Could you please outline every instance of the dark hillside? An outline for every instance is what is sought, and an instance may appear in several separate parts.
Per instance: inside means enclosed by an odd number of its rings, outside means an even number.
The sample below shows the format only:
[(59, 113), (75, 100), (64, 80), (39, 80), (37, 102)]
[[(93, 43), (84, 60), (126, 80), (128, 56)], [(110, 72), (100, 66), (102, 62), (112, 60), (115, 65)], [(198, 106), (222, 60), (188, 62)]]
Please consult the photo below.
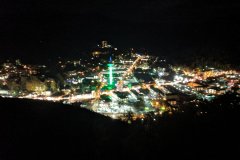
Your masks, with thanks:
[(105, 117), (81, 108), (55, 103), (28, 100), (8, 99), (0, 99), (0, 160), (17, 159), (72, 159), (93, 158), (97, 159), (108, 158), (114, 159), (118, 158), (125, 159), (129, 158), (140, 159), (149, 159), (153, 157), (160, 159), (164, 157), (168, 158), (197, 159), (216, 159), (223, 157), (230, 159), (234, 156), (238, 156), (239, 151), (239, 113), (239, 109), (222, 112), (212, 114), (207, 117), (196, 117), (190, 109), (187, 113), (160, 118), (157, 122), (141, 124), (136, 123), (131, 125)]

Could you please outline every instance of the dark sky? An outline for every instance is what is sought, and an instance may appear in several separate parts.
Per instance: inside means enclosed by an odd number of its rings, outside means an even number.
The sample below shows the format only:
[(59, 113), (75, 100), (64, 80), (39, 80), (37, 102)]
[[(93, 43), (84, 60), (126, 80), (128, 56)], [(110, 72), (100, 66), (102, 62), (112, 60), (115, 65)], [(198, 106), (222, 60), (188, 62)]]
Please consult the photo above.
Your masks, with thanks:
[(114, 0), (80, 0), (76, 1), (68, 0), (64, 1), (58, 0), (54, 1), (46, 0), (40, 0), (36, 1), (28, 0), (15, 1), (7, 0), (1, 0), (0, 11), (0, 55), (2, 58), (15, 57), (23, 58), (32, 60), (38, 58), (45, 58), (49, 57), (78, 55), (81, 56), (81, 52), (92, 47), (101, 40), (108, 40), (117, 47), (124, 48), (134, 47), (139, 48), (146, 48), (154, 54), (163, 55), (174, 55), (199, 52), (202, 50), (206, 52), (210, 50), (218, 50), (215, 52), (225, 52), (232, 51), (229, 55), (238, 53), (240, 50), (240, 2), (236, 1), (222, 0), (158, 0), (122, 0), (118, 1)]

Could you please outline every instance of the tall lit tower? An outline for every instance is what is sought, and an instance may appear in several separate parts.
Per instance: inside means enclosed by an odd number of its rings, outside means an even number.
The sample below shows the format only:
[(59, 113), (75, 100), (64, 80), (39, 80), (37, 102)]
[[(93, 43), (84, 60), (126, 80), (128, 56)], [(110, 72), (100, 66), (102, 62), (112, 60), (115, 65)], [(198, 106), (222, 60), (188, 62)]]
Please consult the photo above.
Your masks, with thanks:
[(107, 64), (109, 72), (109, 82), (108, 80), (109, 85), (113, 85), (113, 66), (111, 56), (108, 64)]
[(108, 64), (109, 76), (109, 85), (112, 85), (113, 83), (113, 77), (112, 72), (113, 64)]

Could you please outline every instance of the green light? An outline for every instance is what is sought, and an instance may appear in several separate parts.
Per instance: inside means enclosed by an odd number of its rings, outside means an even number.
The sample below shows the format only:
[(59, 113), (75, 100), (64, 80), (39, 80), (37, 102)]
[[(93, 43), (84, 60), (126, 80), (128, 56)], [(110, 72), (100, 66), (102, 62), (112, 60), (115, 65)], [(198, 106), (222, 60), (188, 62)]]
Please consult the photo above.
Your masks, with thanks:
[(113, 75), (112, 71), (113, 73), (112, 69), (113, 70), (112, 66), (114, 65), (112, 64), (108, 64), (109, 74), (109, 84), (112, 85), (113, 83), (113, 76), (112, 73)]
[(128, 85), (128, 88), (132, 89), (130, 88), (132, 88), (132, 84), (130, 82)]
[(162, 111), (165, 111), (166, 108), (163, 106), (161, 108)]

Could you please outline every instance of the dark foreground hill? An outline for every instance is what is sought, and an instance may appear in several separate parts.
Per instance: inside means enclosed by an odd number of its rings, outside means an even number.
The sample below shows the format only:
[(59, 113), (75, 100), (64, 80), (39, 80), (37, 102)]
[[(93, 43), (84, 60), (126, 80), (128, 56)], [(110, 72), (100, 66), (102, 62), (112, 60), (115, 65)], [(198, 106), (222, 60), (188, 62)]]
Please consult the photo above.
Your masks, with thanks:
[(134, 159), (148, 159), (152, 158), (157, 159), (170, 158), (185, 159), (217, 159), (223, 157), (230, 159), (234, 156), (239, 156), (239, 133), (238, 128), (239, 112), (232, 112), (228, 114), (220, 115), (216, 115), (209, 118), (197, 118), (193, 116), (185, 114), (160, 119), (159, 121), (152, 124), (135, 124), (129, 125), (125, 123), (111, 119), (81, 108), (55, 103), (28, 100), (8, 99), (0, 99), (0, 160), (17, 159), (74, 159), (93, 158), (97, 159), (108, 158), (114, 159), (118, 158), (125, 159), (129, 158)]

